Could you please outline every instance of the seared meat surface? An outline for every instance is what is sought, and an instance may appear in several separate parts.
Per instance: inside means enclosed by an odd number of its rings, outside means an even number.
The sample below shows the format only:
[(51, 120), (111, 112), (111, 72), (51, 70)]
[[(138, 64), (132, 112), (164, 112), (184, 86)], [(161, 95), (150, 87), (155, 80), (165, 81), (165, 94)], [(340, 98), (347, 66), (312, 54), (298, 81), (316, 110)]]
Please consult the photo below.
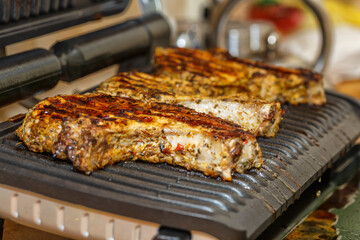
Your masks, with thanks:
[(326, 101), (321, 75), (305, 69), (291, 69), (279, 67), (268, 64), (233, 57), (225, 50), (219, 48), (206, 51), (204, 50), (180, 48), (157, 48), (155, 52), (155, 68), (157, 73), (164, 74), (179, 79), (184, 79), (197, 84), (206, 85), (210, 86), (214, 91), (226, 96), (236, 93), (243, 92), (247, 92), (253, 96), (268, 101), (278, 101), (282, 103), (300, 104), (307, 103), (318, 105), (324, 104)]
[(187, 100), (183, 99), (178, 102), (182, 105), (197, 111), (213, 115), (233, 122), (252, 132), (255, 136), (270, 137), (275, 137), (279, 129), (279, 124), (281, 120), (282, 114), (280, 103), (276, 102), (267, 102), (252, 98), (245, 94), (237, 94), (226, 97), (205, 97), (195, 96)]
[(242, 130), (239, 126), (233, 123), (219, 118), (204, 114), (182, 106), (156, 102), (143, 102), (139, 100), (112, 96), (104, 94), (88, 94), (84, 95), (72, 95), (51, 97), (40, 102), (28, 112), (22, 126), (17, 129), (16, 133), (30, 150), (36, 152), (49, 152), (61, 159), (69, 159), (78, 170), (89, 173), (110, 164), (127, 160), (133, 161), (140, 160), (156, 163), (165, 162), (169, 164), (181, 166), (187, 169), (200, 171), (207, 175), (231, 181), (233, 172), (242, 172), (253, 167), (260, 167), (262, 163), (262, 154), (254, 136), (250, 132)]
[(205, 85), (199, 85), (183, 80), (179, 80), (165, 76), (156, 76), (144, 73), (136, 72), (121, 73), (102, 83), (97, 90), (98, 92), (108, 94), (115, 96), (128, 97), (139, 100), (146, 101), (156, 101), (179, 104), (194, 109), (199, 112), (210, 114), (233, 122), (248, 130), (258, 136), (274, 137), (279, 129), (279, 123), (281, 119), (281, 108), (279, 103), (273, 102), (267, 102), (250, 97), (246, 94), (238, 94), (227, 97), (210, 97), (218, 94)]
[(191, 95), (211, 96), (220, 94), (211, 91), (207, 86), (173, 78), (163, 75), (155, 75), (139, 72), (122, 72), (102, 83), (96, 91), (117, 96), (128, 97), (145, 101), (176, 102), (177, 99)]

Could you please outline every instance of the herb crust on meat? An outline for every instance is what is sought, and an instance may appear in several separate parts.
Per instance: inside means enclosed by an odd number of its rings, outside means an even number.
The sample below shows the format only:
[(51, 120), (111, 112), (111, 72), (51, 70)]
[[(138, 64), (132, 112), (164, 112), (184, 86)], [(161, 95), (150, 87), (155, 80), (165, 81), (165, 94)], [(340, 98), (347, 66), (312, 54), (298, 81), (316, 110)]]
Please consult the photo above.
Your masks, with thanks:
[(156, 76), (149, 74), (138, 72), (122, 72), (102, 83), (96, 92), (108, 94), (115, 96), (127, 97), (144, 101), (156, 101), (182, 105), (196, 110), (196, 111), (205, 113), (231, 121), (237, 124), (255, 134), (255, 136), (274, 137), (279, 129), (279, 124), (281, 120), (281, 107), (279, 102), (268, 102), (251, 97), (245, 93), (237, 94), (225, 97), (218, 96), (213, 97), (218, 94), (206, 86), (193, 84), (184, 80), (179, 80), (165, 76)]
[(224, 180), (231, 181), (233, 172), (242, 172), (253, 167), (262, 167), (262, 153), (253, 134), (242, 129), (234, 123), (181, 106), (156, 102), (145, 103), (141, 101), (128, 98), (116, 97), (104, 94), (92, 94), (78, 95), (71, 95), (50, 97), (40, 102), (28, 112), (22, 125), (17, 129), (16, 134), (32, 152), (49, 152), (59, 159), (69, 159), (78, 170), (88, 173), (120, 161), (128, 161), (142, 160), (155, 163), (165, 162), (169, 164), (180, 166), (190, 170), (196, 170), (213, 177), (220, 177)]
[(213, 91), (225, 96), (241, 92), (246, 92), (255, 97), (268, 101), (278, 101), (282, 103), (290, 103), (295, 105), (308, 103), (307, 104), (321, 105), (326, 102), (326, 98), (321, 75), (306, 69), (293, 69), (280, 67), (250, 60), (237, 58), (232, 56), (224, 49), (218, 48), (207, 50), (180, 48), (165, 48), (157, 47), (155, 53), (154, 59), (155, 65), (155, 72), (179, 79), (183, 79), (198, 84), (210, 86)]

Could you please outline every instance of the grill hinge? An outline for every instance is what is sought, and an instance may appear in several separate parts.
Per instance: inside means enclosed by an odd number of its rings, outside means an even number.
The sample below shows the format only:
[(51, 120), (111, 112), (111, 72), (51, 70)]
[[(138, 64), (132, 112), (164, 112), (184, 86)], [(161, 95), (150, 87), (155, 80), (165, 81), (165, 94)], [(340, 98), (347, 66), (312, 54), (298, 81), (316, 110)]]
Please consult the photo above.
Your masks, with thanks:
[(191, 233), (188, 231), (180, 230), (178, 229), (161, 226), (158, 231), (158, 234), (152, 239), (155, 240), (191, 240)]

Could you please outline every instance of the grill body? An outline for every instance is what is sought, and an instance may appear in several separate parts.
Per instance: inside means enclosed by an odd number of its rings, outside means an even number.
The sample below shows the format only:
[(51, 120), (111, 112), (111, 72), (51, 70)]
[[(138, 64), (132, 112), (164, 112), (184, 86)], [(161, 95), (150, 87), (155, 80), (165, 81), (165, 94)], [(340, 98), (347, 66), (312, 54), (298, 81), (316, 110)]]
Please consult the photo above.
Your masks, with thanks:
[[(258, 138), (264, 157), (264, 167), (258, 171), (254, 169), (243, 174), (234, 174), (232, 183), (204, 176), (200, 173), (164, 164), (152, 164), (141, 162), (122, 162), (95, 172), (88, 176), (76, 172), (70, 163), (54, 159), (50, 155), (30, 152), (18, 140), (13, 131), (21, 124), (6, 122), (0, 125), (0, 184), (28, 191), (58, 200), (117, 215), (175, 228), (205, 232), (219, 239), (254, 239), (288, 208), (312, 182), (316, 180), (346, 152), (351, 148), (360, 134), (360, 106), (356, 101), (338, 94), (327, 92), (328, 103), (323, 106), (284, 106), (285, 112), (277, 137), (272, 139)], [(21, 222), (21, 214), (15, 218)], [(2, 206), (7, 208), (11, 210), (11, 206)]]

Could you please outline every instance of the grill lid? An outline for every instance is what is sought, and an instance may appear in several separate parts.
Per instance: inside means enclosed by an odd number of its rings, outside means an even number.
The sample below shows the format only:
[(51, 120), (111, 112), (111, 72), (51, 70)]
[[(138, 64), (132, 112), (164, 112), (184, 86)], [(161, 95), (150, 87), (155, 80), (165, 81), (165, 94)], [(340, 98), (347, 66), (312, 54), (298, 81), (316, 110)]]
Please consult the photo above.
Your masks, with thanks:
[(360, 134), (360, 104), (354, 100), (338, 94), (327, 92), (328, 103), (323, 106), (284, 106), (285, 112), (277, 137), (272, 139), (259, 138), (258, 140), (263, 152), (264, 166), (259, 170), (254, 169), (242, 174), (234, 174), (232, 183), (204, 176), (200, 173), (164, 164), (153, 164), (141, 162), (123, 162), (95, 172), (88, 176), (76, 172), (68, 162), (53, 159), (51, 155), (29, 152), (13, 133), (20, 123), (3, 122), (0, 126), (0, 183), (27, 190), (61, 200), (116, 214), (159, 223), (166, 226), (206, 232), (221, 239), (254, 239), (299, 197), (304, 190), (313, 182), (344, 153), (350, 149)]
[(0, 31), (0, 47), (31, 38), (36, 37), (62, 29), (90, 21), (99, 19), (104, 16), (108, 16), (120, 13), (125, 10), (130, 0), (104, 0), (100, 1), (88, 0), (0, 0), (0, 22), (1, 26)]

